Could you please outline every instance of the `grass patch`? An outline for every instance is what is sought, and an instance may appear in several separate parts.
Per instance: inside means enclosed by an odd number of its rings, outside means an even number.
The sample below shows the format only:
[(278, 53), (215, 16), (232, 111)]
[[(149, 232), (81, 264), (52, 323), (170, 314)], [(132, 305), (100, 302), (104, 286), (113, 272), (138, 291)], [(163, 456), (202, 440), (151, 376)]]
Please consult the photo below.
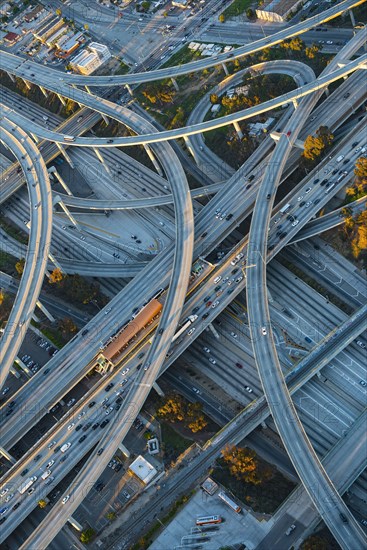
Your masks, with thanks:
[(42, 323), (38, 323), (33, 320), (31, 320), (32, 325), (36, 327), (44, 336), (58, 348), (62, 348), (66, 343), (66, 341), (61, 337), (60, 332), (57, 328), (53, 328), (46, 326)]
[(19, 242), (23, 244), (28, 244), (28, 235), (9, 220), (4, 218), (5, 217), (0, 217), (0, 226), (8, 235), (12, 237)]
[(223, 12), (222, 12), (225, 18), (237, 16), (243, 13), (246, 9), (250, 7), (252, 3), (252, 0), (234, 0), (230, 6)]
[(193, 440), (185, 438), (182, 436), (168, 424), (165, 422), (161, 423), (162, 438), (164, 447), (165, 455), (165, 459), (169, 461), (175, 461), (180, 454), (190, 447), (193, 442)]
[(0, 250), (0, 270), (12, 276), (16, 275), (15, 264), (18, 260), (15, 257), (8, 253)]
[(172, 55), (169, 60), (162, 65), (161, 68), (165, 68), (182, 65), (194, 60), (200, 58), (200, 52), (195, 51), (189, 49), (187, 45), (185, 45), (177, 52)]
[(120, 64), (118, 68), (115, 72), (114, 74), (117, 75), (123, 75), (127, 73), (130, 69), (130, 67), (123, 62), (120, 62)]
[(296, 486), (296, 484), (284, 477), (276, 468), (257, 456), (257, 460), (261, 466), (272, 471), (272, 477), (260, 484), (256, 485), (238, 480), (230, 474), (228, 466), (222, 458), (218, 460), (211, 476), (213, 479), (229, 489), (233, 494), (236, 497), (256, 512), (270, 514), (274, 513), (281, 504), (288, 496)]

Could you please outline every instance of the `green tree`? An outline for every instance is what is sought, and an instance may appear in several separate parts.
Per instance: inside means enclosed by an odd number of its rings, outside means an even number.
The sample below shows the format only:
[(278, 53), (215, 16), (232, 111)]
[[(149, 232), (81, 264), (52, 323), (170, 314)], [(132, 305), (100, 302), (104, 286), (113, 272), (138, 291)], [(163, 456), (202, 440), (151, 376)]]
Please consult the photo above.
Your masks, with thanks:
[(65, 318), (58, 321), (58, 328), (64, 333), (67, 335), (74, 334), (78, 331), (78, 328), (72, 319), (68, 318)]
[(248, 8), (246, 11), (246, 14), (249, 19), (252, 19), (256, 18), (256, 13), (252, 8)]
[(95, 533), (94, 529), (90, 528), (88, 528), (81, 533), (80, 537), (80, 541), (83, 543), (87, 544), (90, 542), (91, 542), (95, 535)]
[(157, 411), (157, 416), (171, 422), (183, 421), (185, 417), (185, 404), (183, 398), (175, 393), (167, 396), (162, 404)]
[(108, 521), (114, 521), (112, 520), (116, 519), (116, 513), (112, 511), (111, 511), (106, 514), (106, 519), (110, 520)]

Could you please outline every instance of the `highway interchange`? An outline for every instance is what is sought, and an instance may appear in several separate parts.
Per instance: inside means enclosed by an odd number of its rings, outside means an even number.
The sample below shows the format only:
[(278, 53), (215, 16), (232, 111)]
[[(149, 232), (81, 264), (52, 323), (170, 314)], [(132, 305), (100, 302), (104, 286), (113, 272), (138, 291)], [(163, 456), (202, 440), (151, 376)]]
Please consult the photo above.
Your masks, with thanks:
[[(133, 281), (110, 302), (109, 306), (112, 310), (106, 323), (105, 312), (100, 312), (88, 326), (89, 333), (86, 338), (79, 334), (46, 365), (53, 374), (60, 373), (56, 385), (52, 376), (47, 376), (42, 387), (37, 387), (36, 376), (15, 396), (20, 407), (12, 419), (2, 419), (3, 435), (3, 446), (9, 447), (59, 400), (61, 396), (89, 371), (100, 345), (122, 321), (120, 308), (123, 303), (125, 320), (129, 318), (129, 311), (149, 298), (157, 281), (163, 287), (170, 287), (166, 296), (164, 310), (159, 322), (158, 331), (163, 330), (150, 346), (143, 342), (146, 351), (143, 363), (148, 369), (137, 371), (137, 352), (128, 360), (132, 362), (131, 373), (128, 378), (122, 408), (118, 415), (111, 411), (115, 419), (103, 433), (98, 429), (88, 435), (88, 443), (82, 450), (90, 449), (99, 441), (87, 463), (80, 472), (68, 492), (69, 499), (66, 505), (57, 504), (47, 516), (47, 526), (43, 521), (27, 542), (24, 548), (39, 548), (47, 546), (86, 495), (78, 488), (82, 486), (88, 490), (103, 471), (118, 445), (125, 436), (151, 389), (152, 385), (160, 372), (180, 317), (185, 318), (192, 308), (202, 303), (202, 297), (214, 287), (214, 279), (232, 280), (235, 291), (225, 295), (218, 301), (218, 309), (196, 328), (195, 339), (219, 312), (223, 310), (246, 286), (254, 352), (265, 393), (271, 403), (271, 396), (281, 400), (284, 395), (289, 408), (293, 407), (277, 358), (276, 349), (272, 344), (266, 285), (266, 263), (288, 242), (296, 238), (296, 234), (309, 220), (346, 182), (330, 172), (334, 162), (328, 159), (316, 169), (327, 171), (329, 185), (335, 184), (333, 191), (326, 198), (324, 189), (318, 186), (309, 191), (309, 184), (316, 181), (315, 173), (311, 172), (293, 193), (294, 199), (308, 195), (311, 200), (308, 211), (303, 210), (296, 225), (290, 223), (286, 239), (280, 237), (276, 221), (277, 208), (271, 222), (272, 202), (265, 197), (269, 192), (273, 197), (275, 188), (280, 181), (283, 169), (287, 169), (286, 162), (298, 133), (306, 123), (310, 113), (326, 85), (360, 68), (363, 74), (367, 56), (364, 55), (336, 70), (337, 60), (329, 65), (327, 70), (329, 74), (298, 88), (295, 92), (255, 109), (257, 113), (308, 94), (299, 104), (293, 115), (286, 121), (290, 136), (282, 133), (270, 159), (277, 167), (277, 172), (264, 160), (264, 176), (257, 174), (261, 190), (255, 203), (254, 218), (257, 222), (251, 225), (248, 248), (246, 237), (227, 255), (218, 264), (203, 288), (193, 294), (188, 302), (184, 305), (192, 261), (203, 248), (203, 232), (208, 219), (213, 216), (215, 201), (221, 202), (221, 211), (233, 212), (233, 205), (223, 203), (224, 190), (216, 188), (217, 196), (199, 215), (194, 238), (193, 213), (190, 193), (184, 173), (173, 150), (164, 140), (183, 135), (198, 134), (217, 125), (196, 124), (174, 132), (157, 132), (152, 126), (135, 113), (77, 89), (71, 89), (64, 83), (57, 83), (46, 76), (48, 70), (33, 63), (27, 63), (38, 75), (33, 74), (29, 80), (68, 97), (72, 97), (88, 107), (127, 124), (143, 137), (114, 139), (113, 145), (103, 138), (76, 138), (73, 146), (113, 147), (133, 143), (151, 143), (163, 167), (171, 188), (176, 217), (176, 244), (168, 247), (149, 264), (150, 288), (144, 287), (145, 269), (140, 266), (139, 272)], [(29, 322), (38, 297), (43, 276), (46, 268), (52, 223), (52, 199), (46, 167), (38, 150), (26, 131), (56, 143), (66, 143), (61, 133), (44, 129), (38, 124), (32, 124), (32, 131), (26, 117), (4, 107), (3, 126), (8, 140), (3, 139), (12, 150), (22, 166), (28, 185), (31, 199), (30, 250), (37, 251), (35, 232), (39, 231), (38, 238), (45, 253), (41, 261), (26, 265), (27, 273), (30, 268), (28, 283), (32, 287), (24, 287), (27, 278), (23, 277), (12, 313), (14, 317), (3, 336), (5, 342), (1, 381), (3, 385), (21, 342), (21, 327)], [(300, 429), (296, 436), (291, 430), (288, 435), (283, 432), (284, 422), (271, 410), (279, 432), (309, 495), (313, 500), (319, 512), (342, 547), (347, 548), (347, 540), (353, 540), (356, 549), (363, 547), (364, 539), (363, 533), (319, 463), (309, 441), (305, 439), (306, 449), (300, 446), (304, 432), (295, 411), (296, 422), (292, 424), (292, 430), (296, 424)], [(70, 440), (72, 448), (68, 453), (67, 467), (72, 467), (80, 458), (81, 449), (76, 443), (83, 436), (75, 431), (75, 424), (68, 430), (70, 414), (49, 433), (24, 458), (11, 469), (5, 480), (15, 486), (20, 483), (15, 476), (38, 455), (42, 453), (42, 465), (33, 465), (33, 472), (37, 471), (53, 458), (53, 449), (46, 449), (55, 438), (57, 445)], [(356, 125), (333, 152), (334, 158), (341, 154), (348, 155), (348, 164), (342, 167), (350, 178), (357, 155), (351, 142), (356, 142), (360, 148), (364, 145), (365, 131), (365, 118)], [(118, 380), (120, 373), (115, 371), (109, 378), (102, 379), (100, 384), (75, 405), (72, 414), (81, 424), (85, 423), (83, 412), (89, 413), (88, 421), (92, 423), (104, 413), (100, 408), (87, 410), (88, 404), (101, 395), (109, 380)], [(23, 519), (36, 504), (40, 497), (47, 493), (47, 488), (40, 486), (32, 498), (25, 497), (27, 504), (17, 511), (15, 523), (5, 526), (4, 535)], [(319, 497), (310, 489), (318, 472), (319, 489), (325, 481), (325, 495), (337, 502), (337, 508), (323, 507)], [(236, 274), (233, 278), (233, 261), (235, 254), (242, 250), (248, 254), (246, 275)], [(14, 62), (15, 56), (3, 55), (0, 63), (2, 68), (14, 74), (23, 74)], [(343, 52), (343, 60), (365, 40), (365, 30), (358, 33)], [(11, 326), (18, 326), (13, 336), (16, 346), (6, 355)], [(240, 205), (244, 216), (246, 209), (251, 209), (256, 197), (252, 190), (248, 195), (248, 203)], [(364, 311), (364, 321), (353, 327), (352, 339), (366, 328), (366, 317)], [(250, 116), (249, 110), (219, 123), (224, 124)], [(19, 398), (27, 403), (29, 415), (25, 423)], [(65, 467), (52, 464), (53, 472), (56, 476), (65, 474)], [(291, 439), (297, 442), (298, 452), (292, 456)], [(130, 201), (117, 201), (117, 208), (127, 208)], [(33, 383), (32, 402), (38, 406), (29, 406), (29, 393)], [(336, 7), (332, 7), (325, 19), (338, 13)], [(314, 459), (306, 466), (300, 464), (301, 455), (305, 460)], [(352, 340), (341, 340), (339, 351)], [(343, 6), (355, 5), (361, 2), (341, 2)], [(270, 375), (262, 374), (261, 369), (268, 366)], [(175, 356), (176, 349), (164, 366), (168, 366)], [(312, 27), (311, 23), (303, 22), (302, 29)], [(132, 82), (141, 82), (140, 77), (134, 74)], [(207, 251), (211, 249), (213, 241), (208, 238)], [(341, 514), (347, 517), (348, 522), (340, 522)], [(297, 215), (299, 206), (295, 203), (293, 215)], [(29, 179), (27, 172), (34, 174), (36, 179)], [(145, 207), (160, 204), (153, 200), (151, 205), (145, 203)], [(33, 165), (35, 170), (27, 171), (29, 165)], [(277, 379), (273, 373), (276, 366), (278, 373)], [(185, 346), (193, 340), (185, 338)], [(311, 475), (308, 479), (304, 477), (305, 471)], [(101, 207), (96, 200), (93, 208)], [(101, 80), (98, 85), (110, 85)], [(225, 235), (229, 228), (217, 234)], [(21, 304), (27, 294), (27, 304)], [(31, 189), (39, 189), (39, 196)], [(267, 330), (259, 336), (263, 326)], [(319, 370), (326, 363), (318, 363)], [(278, 393), (274, 384), (278, 379)], [(264, 157), (270, 150), (264, 148)], [(97, 458), (98, 448), (103, 450)], [(258, 291), (260, 279), (262, 292)], [(203, 69), (197, 63), (195, 69)], [(187, 72), (194, 69), (185, 66)], [(205, 312), (205, 304), (199, 314)], [(16, 496), (20, 501), (25, 499), (21, 496)], [(237, 56), (244, 55), (241, 49)], [(301, 31), (297, 29), (287, 35)], [(159, 74), (163, 77), (165, 68)], [(81, 84), (77, 77), (75, 84)], [(173, 69), (171, 77), (177, 73)], [(128, 82), (130, 77), (126, 77), (124, 82)], [(47, 403), (44, 396), (47, 391)], [(92, 84), (93, 76), (88, 85)], [(28, 165), (22, 160), (28, 160)]]

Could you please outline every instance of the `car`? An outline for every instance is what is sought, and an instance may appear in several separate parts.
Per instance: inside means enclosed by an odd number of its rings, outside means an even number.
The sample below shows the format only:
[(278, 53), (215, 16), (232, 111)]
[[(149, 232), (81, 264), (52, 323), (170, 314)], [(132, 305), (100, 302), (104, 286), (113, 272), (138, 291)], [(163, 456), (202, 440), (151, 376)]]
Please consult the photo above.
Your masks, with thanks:
[(254, 176), (256, 175), (252, 174), (248, 177), (248, 181), (250, 182), (254, 180), (253, 179), (256, 177)]
[(201, 234), (201, 238), (205, 238), (206, 237), (208, 233), (206, 232), (205, 232)]
[(209, 357), (209, 362), (214, 365), (216, 364), (216, 360), (212, 357)]
[(363, 386), (364, 388), (365, 386), (366, 388), (367, 384), (364, 380), (360, 380), (359, 384)]
[(209, 315), (209, 313), (207, 312), (202, 315), (202, 319), (206, 319)]
[(249, 386), (245, 386), (244, 388), (247, 392), (252, 393), (253, 391)]
[(75, 425), (75, 423), (71, 423), (68, 427), (68, 429), (67, 427), (68, 431), (72, 430)]
[(367, 526), (367, 520), (363, 519), (362, 518), (361, 523), (366, 526)]
[(288, 232), (282, 232), (279, 237), (279, 239), (282, 239), (286, 237), (287, 233)]
[(187, 333), (188, 336), (190, 336), (195, 332), (196, 328), (194, 327), (192, 327)]
[(235, 274), (239, 271), (239, 268), (236, 268), (232, 270), (231, 273), (232, 274), (234, 275)]
[(314, 202), (314, 205), (317, 205), (320, 201), (322, 199), (317, 198)]
[(341, 520), (342, 520), (343, 523), (348, 523), (348, 520), (346, 516), (342, 513), (339, 514)]
[[(26, 468), (26, 469), (22, 471), (20, 475), (23, 477), (27, 474), (29, 470)], [(6, 493), (8, 489), (7, 489), (4, 494)], [(2, 496), (1, 492), (0, 495), (1, 496)]]
[(267, 330), (265, 326), (264, 325), (261, 329), (262, 335), (267, 335)]
[(326, 178), (322, 180), (320, 184), (320, 186), (324, 186), (327, 182), (328, 181)]
[(288, 138), (290, 136), (292, 132), (290, 131), (289, 130), (286, 134)]
[(63, 463), (68, 457), (68, 455), (63, 455), (60, 460), (60, 463)]
[(86, 431), (91, 427), (92, 423), (90, 422), (89, 422), (83, 426), (82, 431), (84, 432)]
[(362, 348), (363, 349), (367, 348), (366, 347), (366, 344), (365, 344), (360, 340), (356, 340), (356, 344)]
[(318, 178), (316, 178), (313, 182), (313, 183), (315, 186), (318, 182), (319, 184), (320, 179)]
[(233, 214), (231, 213), (226, 216), (226, 220), (229, 221), (233, 216)]
[[(112, 383), (110, 383), (105, 387), (105, 391), (108, 392), (112, 389), (113, 386), (114, 388), (114, 383), (110, 382)], [(124, 375), (124, 372), (123, 373)]]
[(211, 306), (213, 309), (218, 306), (220, 302), (217, 300), (214, 302), (213, 302)]
[(131, 495), (126, 491), (123, 491), (122, 494), (126, 499), (130, 499)]
[(35, 491), (35, 487), (31, 487), (27, 492), (29, 496), (30, 495)]
[(243, 365), (241, 363), (237, 362), (236, 361), (235, 365), (237, 368), (242, 369), (243, 367)]
[(312, 205), (312, 201), (308, 201), (305, 205), (305, 208), (307, 208), (311, 206)]
[(46, 470), (50, 469), (53, 465), (55, 462), (52, 458), (48, 463), (45, 468), (46, 468)]
[(0, 515), (2, 516), (8, 511), (8, 507), (5, 507), (0, 510)]
[(203, 347), (203, 351), (207, 353), (210, 353), (210, 349), (207, 347)]
[(106, 315), (110, 312), (112, 308), (108, 308), (104, 313)]
[(64, 504), (70, 499), (70, 495), (66, 495), (62, 500), (62, 504)]
[(297, 199), (298, 203), (299, 202), (303, 199), (303, 195), (300, 195)]
[(12, 510), (16, 510), (21, 504), (21, 502), (17, 502), (12, 508)]
[(222, 278), (221, 276), (217, 276), (214, 280), (214, 283), (218, 283)]
[(5, 387), (3, 390), (2, 395), (6, 395), (10, 390), (10, 389), (9, 387)]
[(200, 394), (200, 392), (197, 388), (193, 387), (192, 389), (195, 393)]
[(43, 375), (47, 375), (50, 371), (50, 370), (48, 367), (44, 372), (43, 370)]
[(236, 334), (236, 333), (232, 331), (231, 333), (230, 333), (233, 338), (237, 339), (238, 338), (238, 334)]
[(292, 224), (293, 227), (297, 226), (299, 224), (299, 220), (297, 218)]
[(269, 200), (270, 200), (271, 196), (271, 195), (269, 192), (266, 196), (266, 199)]
[(0, 497), (6, 496), (4, 495), (7, 494), (9, 490), (10, 489), (6, 487), (2, 489), (0, 493)]
[(311, 191), (311, 187), (309, 187), (305, 190), (305, 194), (307, 194)]
[(76, 400), (77, 399), (74, 398), (70, 399), (67, 403), (67, 407), (71, 407), (76, 401)]
[(86, 413), (87, 412), (83, 411), (78, 415), (78, 419), (80, 420)]
[(130, 368), (128, 367), (124, 369), (121, 374), (124, 376), (129, 372)]
[(196, 312), (199, 310), (199, 306), (197, 306), (192, 310), (192, 314), (198, 313)]
[(81, 443), (82, 443), (87, 437), (88, 436), (84, 435), (78, 440), (80, 444)]
[(93, 408), (91, 407), (95, 406), (96, 402), (95, 401), (91, 401), (88, 405), (89, 408)]
[(82, 424), (78, 424), (75, 429), (75, 431), (80, 431), (78, 430), (82, 429), (83, 424), (82, 426)]
[(42, 455), (40, 454), (38, 454), (34, 459), (35, 462), (39, 461), (41, 459)]
[(100, 427), (100, 428), (104, 428), (109, 422), (109, 419), (105, 419), (105, 420), (101, 422)]

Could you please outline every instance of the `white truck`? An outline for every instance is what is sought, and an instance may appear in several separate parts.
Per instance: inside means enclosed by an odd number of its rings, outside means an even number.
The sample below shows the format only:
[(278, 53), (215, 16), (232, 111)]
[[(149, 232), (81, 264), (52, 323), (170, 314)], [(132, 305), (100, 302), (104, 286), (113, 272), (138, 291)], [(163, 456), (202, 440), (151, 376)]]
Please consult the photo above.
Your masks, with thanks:
[(24, 481), (18, 488), (18, 492), (21, 494), (24, 494), (33, 484), (37, 479), (37, 477), (36, 476), (32, 476)]
[(344, 159), (344, 155), (340, 155), (336, 158), (336, 162), (338, 162), (338, 163), (342, 161)]
[(61, 448), (60, 449), (61, 452), (64, 453), (70, 448), (71, 444), (72, 443), (68, 442), (64, 444), (63, 444)]
[(47, 470), (42, 474), (41, 478), (44, 480), (48, 478), (51, 474), (52, 473), (51, 470)]

